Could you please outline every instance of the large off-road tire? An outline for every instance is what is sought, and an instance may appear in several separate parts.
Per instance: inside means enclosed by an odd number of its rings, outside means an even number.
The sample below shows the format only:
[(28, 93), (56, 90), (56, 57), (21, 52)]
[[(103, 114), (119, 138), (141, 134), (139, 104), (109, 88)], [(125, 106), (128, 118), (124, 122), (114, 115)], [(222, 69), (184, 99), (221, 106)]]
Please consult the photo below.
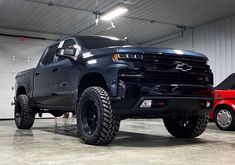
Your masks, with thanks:
[(79, 135), (83, 141), (87, 144), (98, 145), (105, 145), (111, 143), (114, 139), (119, 129), (120, 121), (113, 113), (109, 97), (107, 93), (103, 88), (99, 87), (89, 87), (83, 92), (79, 100), (78, 106), (76, 112), (77, 122)]
[(228, 131), (235, 130), (235, 114), (233, 110), (229, 107), (222, 107), (217, 109), (216, 108), (214, 120), (218, 128), (222, 130)]
[(177, 138), (193, 138), (198, 136), (203, 133), (206, 128), (208, 121), (208, 115), (204, 115), (202, 116), (198, 116), (180, 117), (169, 117), (163, 118), (163, 122), (164, 122), (166, 128), (171, 135), (176, 137)]
[(27, 95), (19, 95), (16, 100), (15, 106), (15, 110), (14, 114), (15, 118), (15, 123), (17, 127), (17, 128), (22, 129), (29, 129), (33, 126), (35, 118), (35, 114), (32, 109), (31, 109), (29, 105), (29, 101)]

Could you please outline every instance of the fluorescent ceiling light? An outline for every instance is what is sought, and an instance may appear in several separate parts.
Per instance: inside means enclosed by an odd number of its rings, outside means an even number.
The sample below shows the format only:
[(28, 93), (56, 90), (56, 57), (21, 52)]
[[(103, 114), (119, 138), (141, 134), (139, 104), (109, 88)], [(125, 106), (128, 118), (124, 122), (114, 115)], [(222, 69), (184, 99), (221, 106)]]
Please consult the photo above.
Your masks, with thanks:
[(128, 9), (124, 7), (119, 7), (115, 8), (112, 10), (100, 16), (100, 19), (104, 21), (109, 21), (115, 18), (124, 14), (128, 11)]

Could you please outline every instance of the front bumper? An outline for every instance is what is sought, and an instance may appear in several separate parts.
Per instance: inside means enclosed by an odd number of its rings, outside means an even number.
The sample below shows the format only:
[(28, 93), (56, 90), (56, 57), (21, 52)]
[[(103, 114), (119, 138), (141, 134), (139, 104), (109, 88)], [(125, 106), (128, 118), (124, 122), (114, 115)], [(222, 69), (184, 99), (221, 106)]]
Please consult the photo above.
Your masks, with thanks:
[[(185, 85), (181, 84), (182, 85), (161, 85), (149, 84), (128, 82), (124, 81), (119, 85), (118, 92), (119, 96), (117, 97), (118, 99), (112, 101), (112, 107), (116, 115), (124, 118), (147, 117), (159, 117), (183, 115), (185, 116), (196, 115), (202, 115), (208, 113), (209, 110), (212, 110), (213, 104), (213, 90), (212, 86)], [(143, 107), (141, 106), (145, 100), (151, 100), (151, 107)], [(209, 106), (207, 105), (209, 102)]]
[[(137, 102), (133, 108), (124, 108), (120, 105), (128, 105), (121, 101), (115, 102), (113, 104), (114, 113), (118, 116), (124, 117), (125, 118), (146, 117), (155, 117), (176, 116), (188, 116), (195, 115), (197, 116), (205, 114), (212, 109), (213, 103), (213, 98), (197, 97), (141, 97)], [(141, 107), (141, 103), (142, 104), (144, 100), (152, 100), (155, 105), (154, 107), (147, 108), (146, 106), (145, 108)], [(210, 105), (208, 108), (206, 105), (209, 101)]]

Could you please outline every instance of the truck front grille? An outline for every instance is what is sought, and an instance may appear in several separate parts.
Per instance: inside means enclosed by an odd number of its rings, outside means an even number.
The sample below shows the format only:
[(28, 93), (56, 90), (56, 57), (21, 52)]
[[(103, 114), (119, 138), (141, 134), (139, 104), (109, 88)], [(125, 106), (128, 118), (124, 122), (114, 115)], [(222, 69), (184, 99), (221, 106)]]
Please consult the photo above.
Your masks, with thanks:
[[(144, 58), (143, 68), (145, 71), (145, 77), (147, 81), (156, 82), (160, 84), (203, 84), (208, 83), (208, 76), (211, 71), (209, 65), (207, 65), (207, 61), (203, 59), (197, 58), (190, 58), (182, 57), (178, 55), (173, 56), (163, 55), (162, 56), (156, 55), (145, 55)], [(178, 64), (179, 65), (184, 65), (191, 69), (186, 71), (184, 70), (177, 69)]]
[[(210, 69), (209, 65), (207, 65), (207, 61), (205, 59), (197, 58), (188, 58), (177, 55), (150, 55), (146, 54), (141, 62), (139, 61), (139, 65), (141, 69), (138, 71), (134, 71), (133, 75), (139, 75), (144, 74), (143, 78), (139, 78), (139, 77), (134, 78), (134, 76), (130, 77), (129, 79), (133, 81), (139, 81), (150, 82), (158, 84), (192, 84), (196, 85), (213, 84), (213, 76)], [(180, 64), (181, 65), (185, 65), (191, 69), (188, 70), (181, 70), (176, 67)], [(130, 73), (130, 70), (125, 73)]]
[(170, 56), (164, 55), (166, 56), (152, 55), (145, 55), (144, 57), (144, 61), (143, 65), (146, 70), (149, 71), (161, 71), (159, 70), (168, 71), (177, 71), (176, 67), (177, 67), (178, 64), (185, 64), (190, 66), (193, 68), (189, 71), (191, 72), (196, 73), (207, 73), (211, 70), (210, 69), (209, 65), (205, 64), (208, 62), (206, 60), (202, 59), (187, 58), (183, 57), (175, 56)]

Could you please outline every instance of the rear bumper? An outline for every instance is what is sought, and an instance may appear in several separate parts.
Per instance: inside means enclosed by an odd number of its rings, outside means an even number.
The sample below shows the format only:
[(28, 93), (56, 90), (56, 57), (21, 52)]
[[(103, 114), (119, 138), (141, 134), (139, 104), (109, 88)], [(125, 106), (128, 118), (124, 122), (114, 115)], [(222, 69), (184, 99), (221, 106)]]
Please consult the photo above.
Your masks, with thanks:
[[(113, 103), (113, 107), (114, 113), (118, 116), (125, 118), (146, 118), (150, 117), (159, 118), (167, 116), (188, 116), (195, 115), (197, 116), (202, 115), (208, 113), (208, 111), (212, 110), (213, 104), (213, 98), (199, 97), (141, 97), (137, 102), (133, 108), (120, 108), (122, 104), (126, 105), (122, 101)], [(141, 107), (141, 103), (142, 104), (144, 100), (152, 100), (152, 104), (153, 106), (149, 108), (145, 108)], [(210, 105), (211, 106), (206, 106), (206, 105), (209, 101)]]

